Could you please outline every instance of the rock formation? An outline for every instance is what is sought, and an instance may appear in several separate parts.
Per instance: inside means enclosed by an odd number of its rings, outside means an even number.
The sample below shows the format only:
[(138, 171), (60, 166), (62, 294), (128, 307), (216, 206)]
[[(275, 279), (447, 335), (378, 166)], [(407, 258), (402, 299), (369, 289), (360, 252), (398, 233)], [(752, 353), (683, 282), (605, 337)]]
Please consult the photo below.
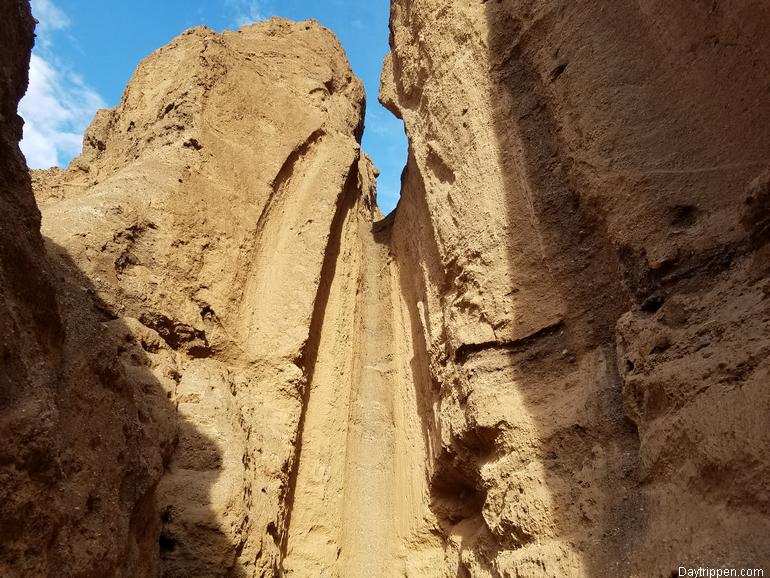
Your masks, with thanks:
[(449, 544), (459, 555), (460, 576), (669, 576), (681, 565), (767, 567), (769, 444), (770, 313), (767, 236), (770, 137), (768, 95), (770, 9), (758, 3), (620, 3), (510, 0), (483, 2), (395, 0), (391, 22), (393, 52), (384, 66), (382, 102), (405, 120), (411, 151), (393, 232), (396, 260), (406, 268), (414, 319), (421, 320), (433, 386), (434, 454), (429, 464), (432, 505)]
[(47, 255), (40, 232), (40, 215), (35, 204), (25, 163), (18, 147), (22, 125), (15, 108), (25, 90), (34, 26), (27, 1), (1, 0), (0, 5), (0, 131), (0, 392), (0, 576), (11, 578), (46, 576), (149, 576), (158, 574), (157, 550), (159, 522), (155, 506), (155, 490), (170, 452), (174, 419), (164, 391), (154, 375), (147, 370), (146, 356), (124, 337), (129, 329), (122, 319), (107, 318), (100, 310), (90, 281), (66, 255), (59, 256), (52, 244)]
[[(203, 27), (190, 30), (140, 64), (117, 109), (100, 112), (85, 135), (83, 154), (65, 171), (36, 172), (33, 181), (44, 216), (43, 232), (54, 246), (82, 266), (107, 319), (120, 320), (126, 342), (142, 350), (141, 361), (165, 386), (177, 414), (176, 445), (157, 490), (163, 576), (272, 575), (294, 551), (290, 528), (305, 529), (291, 502), (305, 498), (304, 469), (297, 460), (309, 436), (302, 436), (301, 423), (314, 423), (308, 384), (351, 374), (342, 352), (353, 345), (358, 268), (376, 247), (372, 236), (360, 234), (375, 218), (373, 168), (358, 146), (363, 125), (364, 93), (333, 34), (314, 23), (295, 24), (277, 20), (221, 35)], [(347, 276), (353, 285), (338, 285)]]
[(24, 91), (33, 27), (26, 0), (0, 0), (0, 228), (0, 481), (0, 576), (150, 576), (437, 577), (669, 576), (681, 565), (770, 567), (768, 476), (770, 472), (770, 205), (768, 74), (770, 9), (745, 0), (732, 5), (645, 2), (633, 7), (571, 2), (392, 0), (391, 45), (383, 70), (382, 103), (404, 120), (410, 144), (400, 204), (385, 218), (375, 206), (376, 169), (361, 149), (365, 95), (334, 35), (316, 23), (273, 19), (229, 33), (195, 27), (142, 61), (116, 109), (100, 111), (84, 136), (83, 153), (65, 170), (27, 171), (17, 145), (22, 129), (15, 107)]

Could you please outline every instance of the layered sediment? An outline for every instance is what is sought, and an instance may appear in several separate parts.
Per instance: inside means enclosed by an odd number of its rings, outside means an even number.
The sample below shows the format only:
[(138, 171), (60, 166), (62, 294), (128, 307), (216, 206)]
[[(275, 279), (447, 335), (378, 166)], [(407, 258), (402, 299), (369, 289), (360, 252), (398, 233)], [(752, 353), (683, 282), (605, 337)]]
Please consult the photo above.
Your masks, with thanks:
[(384, 65), (382, 102), (404, 120), (410, 139), (410, 155), (393, 233), (396, 259), (406, 271), (417, 318), (425, 312), (427, 363), (435, 385), (436, 454), (431, 465), (432, 506), (464, 573), (475, 576), (669, 576), (682, 565), (768, 566), (765, 480), (768, 472), (768, 331), (766, 220), (770, 108), (765, 107), (770, 50), (762, 29), (770, 20), (768, 9), (747, 1), (729, 6), (647, 2), (637, 6), (511, 0), (499, 2), (393, 2), (391, 25), (393, 52)]
[(405, 123), (410, 145), (398, 208), (385, 218), (376, 206), (376, 170), (360, 147), (366, 98), (335, 36), (316, 23), (273, 19), (230, 33), (195, 27), (142, 61), (115, 109), (100, 111), (85, 134), (83, 152), (66, 170), (27, 171), (17, 145), (22, 129), (15, 107), (24, 91), (34, 24), (25, 1), (2, 0), (0, 55), (0, 291), (0, 387), (0, 498), (0, 573), (4, 576), (270, 576), (410, 577), (669, 576), (681, 565), (770, 567), (766, 542), (770, 527), (767, 499), (770, 318), (768, 124), (769, 11), (753, 3), (683, 7), (654, 2), (630, 8), (567, 3), (392, 1), (391, 52), (385, 62), (380, 100)]
[[(315, 418), (304, 408), (324, 377), (324, 363), (339, 361), (324, 351), (326, 334), (339, 328), (347, 348), (353, 339), (346, 324), (353, 317), (355, 292), (339, 296), (335, 280), (362, 258), (351, 242), (374, 217), (374, 170), (360, 149), (365, 95), (334, 36), (317, 24), (272, 21), (221, 35), (203, 27), (189, 31), (141, 63), (116, 109), (100, 112), (86, 134), (84, 152), (66, 171), (38, 172), (33, 178), (44, 216), (43, 234), (81, 265), (108, 317), (127, 322), (152, 371), (170, 376), (169, 403), (176, 409), (177, 441), (157, 490), (157, 507), (161, 521), (160, 562), (163, 576), (269, 575), (278, 572), (290, 542), (290, 516), (295, 495), (305, 496), (305, 485), (297, 485), (300, 450), (308, 440), (300, 425)], [(338, 320), (328, 311), (333, 298), (340, 312)]]

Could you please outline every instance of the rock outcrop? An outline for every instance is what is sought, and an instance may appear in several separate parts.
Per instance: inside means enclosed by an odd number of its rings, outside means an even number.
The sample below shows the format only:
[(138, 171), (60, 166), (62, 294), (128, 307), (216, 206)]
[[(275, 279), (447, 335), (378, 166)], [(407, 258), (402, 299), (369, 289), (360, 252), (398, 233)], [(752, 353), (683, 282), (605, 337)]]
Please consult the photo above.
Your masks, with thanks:
[[(334, 35), (315, 23), (291, 23), (277, 19), (223, 35), (205, 28), (191, 29), (141, 63), (116, 109), (100, 112), (84, 137), (84, 152), (63, 172), (56, 169), (34, 174), (35, 187), (44, 215), (43, 233), (52, 241), (52, 253), (61, 250), (77, 262), (90, 281), (108, 319), (120, 319), (127, 341), (141, 348), (144, 365), (167, 385), (170, 403), (176, 407), (177, 442), (157, 491), (163, 576), (272, 575), (295, 550), (293, 536), (307, 530), (291, 503), (305, 498), (304, 467), (297, 460), (310, 442), (299, 427), (316, 419), (313, 407), (305, 411), (311, 385), (349, 375), (351, 368), (343, 363), (342, 349), (352, 347), (358, 277), (365, 250), (376, 244), (370, 235), (360, 235), (377, 215), (374, 203), (374, 168), (360, 150), (365, 95)], [(333, 515), (315, 508), (303, 501), (302, 514)], [(339, 287), (336, 279), (347, 276), (354, 285)]]
[(141, 62), (116, 109), (100, 111), (85, 134), (83, 153), (66, 168), (28, 173), (18, 147), (22, 127), (15, 108), (24, 90), (34, 27), (26, 0), (0, 0), (0, 317), (0, 576), (149, 576), (438, 577), (669, 576), (681, 565), (767, 567), (770, 377), (770, 141), (768, 9), (746, 0), (729, 6), (646, 2), (633, 7), (551, 1), (392, 0), (391, 41), (380, 98), (405, 123), (410, 145), (400, 204), (385, 218), (375, 206), (376, 169), (360, 147), (366, 98), (335, 36), (316, 23), (273, 19), (229, 33), (194, 27)]
[(27, 1), (3, 0), (0, 4), (0, 160), (0, 440), (0, 576), (11, 578), (42, 576), (150, 576), (158, 573), (157, 547), (160, 523), (155, 513), (154, 493), (171, 449), (172, 432), (166, 395), (157, 379), (145, 369), (147, 360), (134, 344), (118, 337), (127, 328), (120, 319), (108, 319), (98, 308), (91, 282), (67, 256), (48, 258), (40, 232), (40, 215), (34, 201), (26, 166), (18, 146), (23, 124), (15, 109), (26, 88), (34, 25)]
[(769, 8), (748, 1), (729, 5), (644, 2), (637, 5), (511, 0), (481, 3), (394, 0), (391, 23), (393, 52), (385, 63), (381, 100), (405, 121), (411, 151), (393, 231), (395, 259), (403, 270), (413, 317), (423, 325), (431, 384), (428, 423), (434, 423), (430, 475), (431, 504), (464, 576), (669, 576), (681, 566), (767, 567), (769, 522), (767, 496), (770, 389), (767, 218), (770, 109), (767, 105), (770, 44), (764, 30), (770, 22)]

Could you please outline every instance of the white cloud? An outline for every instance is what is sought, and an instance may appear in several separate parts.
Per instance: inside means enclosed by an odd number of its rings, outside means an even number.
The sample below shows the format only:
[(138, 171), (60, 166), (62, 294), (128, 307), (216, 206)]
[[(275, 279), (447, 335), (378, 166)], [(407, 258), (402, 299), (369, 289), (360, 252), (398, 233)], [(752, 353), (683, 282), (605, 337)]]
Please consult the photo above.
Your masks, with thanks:
[(50, 31), (66, 29), (70, 25), (70, 21), (65, 13), (49, 0), (31, 0), (32, 13), (39, 22), (36, 30), (39, 35)]
[(226, 0), (227, 4), (233, 14), (233, 21), (235, 25), (239, 27), (266, 19), (268, 15), (267, 9), (262, 0)]
[(80, 153), (82, 144), (82, 135), (97, 110), (106, 106), (100, 95), (86, 84), (80, 76), (60, 65), (52, 54), (53, 39), (51, 35), (53, 31), (66, 29), (70, 23), (69, 17), (49, 0), (32, 0), (33, 14), (40, 22), (37, 29), (38, 39), (30, 61), (29, 84), (27, 92), (19, 105), (19, 113), (25, 120), (24, 137), (20, 144), (30, 168), (46, 168), (67, 163), (73, 157)]

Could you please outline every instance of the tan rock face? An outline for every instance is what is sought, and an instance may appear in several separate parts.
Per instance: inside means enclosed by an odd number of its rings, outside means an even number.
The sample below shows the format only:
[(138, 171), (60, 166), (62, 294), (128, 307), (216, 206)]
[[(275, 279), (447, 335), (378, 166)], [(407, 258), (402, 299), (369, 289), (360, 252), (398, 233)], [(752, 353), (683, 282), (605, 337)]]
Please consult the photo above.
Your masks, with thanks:
[(26, 1), (0, 0), (5, 18), (0, 24), (0, 309), (0, 435), (0, 576), (231, 576), (360, 577), (668, 576), (682, 564), (770, 567), (768, 495), (770, 305), (768, 144), (769, 10), (749, 1), (725, 7), (646, 2), (632, 8), (568, 2), (393, 0), (392, 53), (385, 62), (381, 99), (406, 125), (411, 147), (398, 210), (384, 219), (375, 205), (375, 169), (360, 148), (365, 95), (334, 35), (317, 24), (274, 19), (231, 33), (195, 27), (142, 61), (116, 109), (99, 112), (85, 135), (83, 153), (65, 170), (27, 172), (17, 146), (21, 131), (15, 107), (24, 90), (33, 26)]
[(272, 575), (292, 548), (289, 520), (292, 500), (304, 496), (303, 470), (298, 463), (301, 430), (310, 381), (325, 371), (318, 349), (326, 346), (328, 323), (340, 324), (342, 347), (350, 347), (355, 291), (338, 302), (340, 320), (327, 313), (327, 301), (339, 298), (336, 279), (362, 259), (361, 249), (351, 245), (374, 215), (374, 169), (359, 149), (365, 96), (334, 36), (317, 24), (275, 20), (221, 35), (202, 27), (187, 32), (146, 59), (137, 70), (116, 109), (100, 112), (86, 134), (83, 154), (65, 171), (36, 172), (35, 185), (45, 216), (42, 232), (81, 265), (112, 317), (123, 320), (142, 347), (152, 370), (172, 377), (168, 399), (177, 411), (177, 444), (157, 491), (162, 572), (166, 576)]
[(727, 6), (647, 2), (631, 7), (598, 3), (504, 1), (481, 3), (394, 0), (391, 24), (393, 52), (385, 64), (381, 100), (405, 120), (411, 151), (393, 234), (395, 258), (405, 273), (414, 318), (423, 319), (435, 409), (428, 417), (436, 422), (431, 484), (432, 506), (464, 573), (475, 576), (618, 575), (667, 576), (681, 564), (768, 565), (766, 483), (768, 468), (768, 314), (765, 233), (770, 108), (766, 107), (770, 46), (762, 30), (770, 21), (768, 8), (749, 1)]

